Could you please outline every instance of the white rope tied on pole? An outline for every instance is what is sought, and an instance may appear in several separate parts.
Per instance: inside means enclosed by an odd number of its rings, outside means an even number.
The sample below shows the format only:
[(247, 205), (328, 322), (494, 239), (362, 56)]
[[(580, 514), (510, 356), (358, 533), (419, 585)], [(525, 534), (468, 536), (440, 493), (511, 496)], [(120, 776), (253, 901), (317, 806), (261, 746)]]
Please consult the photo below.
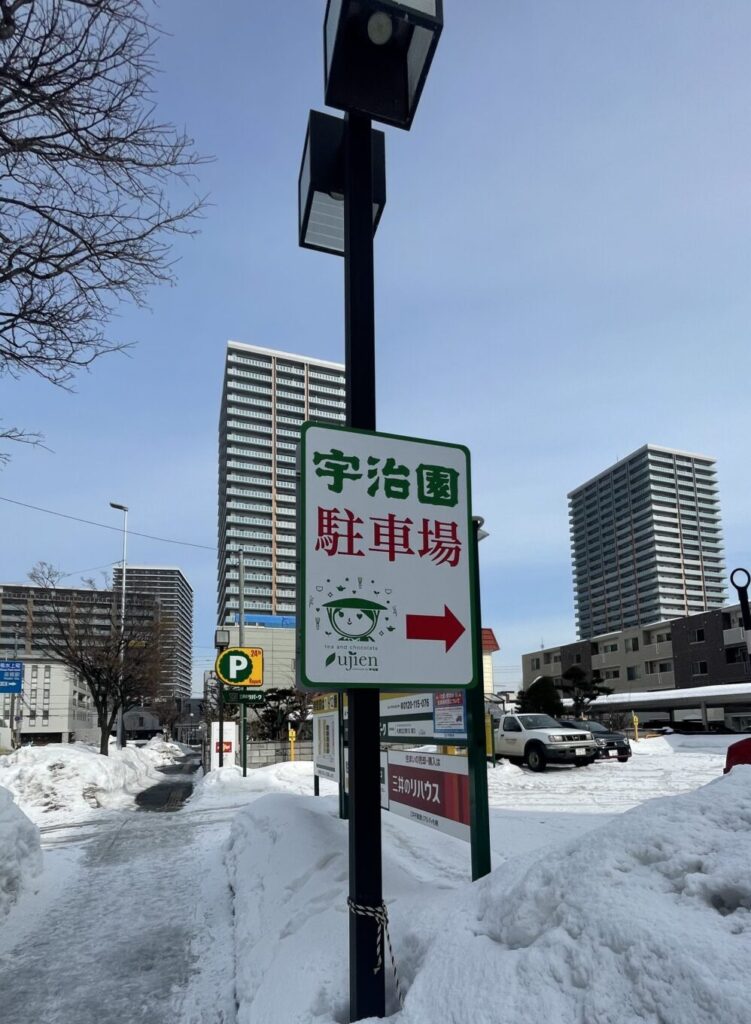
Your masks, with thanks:
[(373, 918), (378, 926), (377, 949), (377, 958), (373, 973), (377, 974), (383, 967), (383, 942), (384, 934), (387, 943), (395, 985), (400, 1007), (404, 1007), (404, 998), (402, 992), (388, 927), (388, 915), (385, 903), (381, 903), (379, 907), (374, 907), (357, 904), (349, 897), (347, 901), (350, 911), (354, 914)]

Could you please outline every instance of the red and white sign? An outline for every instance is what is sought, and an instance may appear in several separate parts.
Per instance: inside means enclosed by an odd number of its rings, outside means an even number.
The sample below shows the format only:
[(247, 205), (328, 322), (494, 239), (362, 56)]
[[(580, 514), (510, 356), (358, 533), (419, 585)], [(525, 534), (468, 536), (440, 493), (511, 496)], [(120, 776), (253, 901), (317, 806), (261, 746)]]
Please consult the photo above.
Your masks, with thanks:
[[(223, 755), (223, 766), (227, 767), (235, 764), (238, 747), (237, 734), (237, 723), (225, 721), (223, 729), (222, 743)], [(219, 767), (220, 748), (219, 733), (219, 723), (215, 720), (211, 725), (211, 763), (210, 767), (212, 771)]]
[(298, 628), (301, 632), (297, 665), (299, 686), (317, 691), (371, 687), (383, 690), (462, 689), (471, 687), (480, 676), (474, 650), (474, 553), (470, 498), (470, 463), (468, 450), (462, 446), (307, 422), (303, 425), (300, 450), (299, 529)]
[(470, 823), (468, 762), (466, 757), (428, 753), (417, 751), (388, 751), (388, 809), (409, 819), (466, 841), (470, 841)]

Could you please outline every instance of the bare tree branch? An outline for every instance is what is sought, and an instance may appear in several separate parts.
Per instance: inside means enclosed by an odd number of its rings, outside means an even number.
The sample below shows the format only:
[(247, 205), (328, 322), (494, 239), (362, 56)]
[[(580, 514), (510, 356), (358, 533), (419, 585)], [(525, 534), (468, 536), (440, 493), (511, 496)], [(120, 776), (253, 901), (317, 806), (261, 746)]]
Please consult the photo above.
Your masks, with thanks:
[(143, 305), (150, 286), (174, 280), (169, 244), (177, 233), (190, 233), (204, 202), (192, 189), (195, 169), (202, 162), (187, 134), (156, 118), (151, 84), (157, 67), (153, 49), (159, 30), (148, 20), (142, 0), (0, 0), (0, 375), (36, 374), (58, 386), (70, 387), (76, 373), (106, 353), (126, 349), (129, 342), (111, 337), (106, 330), (117, 304), (125, 299)]
[(110, 734), (119, 709), (124, 711), (158, 695), (161, 670), (161, 651), (164, 646), (166, 626), (160, 619), (156, 608), (140, 598), (127, 608), (124, 626), (120, 623), (119, 604), (113, 591), (99, 591), (90, 583), (86, 591), (58, 588), (64, 575), (48, 563), (38, 562), (28, 576), (41, 590), (33, 608), (33, 645), (47, 656), (63, 663), (87, 684), (96, 711), (100, 737), (100, 753), (107, 754)]
[[(3, 428), (0, 424), (0, 441), (7, 441), (41, 447), (46, 447), (43, 443), (43, 436), (39, 433), (27, 431), (23, 429), (14, 427), (9, 427)], [(0, 451), (0, 466), (6, 465), (10, 458), (10, 454)]]

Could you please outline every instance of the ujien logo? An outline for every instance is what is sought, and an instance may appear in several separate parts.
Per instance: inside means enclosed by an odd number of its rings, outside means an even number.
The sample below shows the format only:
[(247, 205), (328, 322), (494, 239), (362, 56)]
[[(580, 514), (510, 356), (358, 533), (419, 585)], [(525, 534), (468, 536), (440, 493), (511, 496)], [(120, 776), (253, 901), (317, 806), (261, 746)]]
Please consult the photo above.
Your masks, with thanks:
[(325, 665), (328, 667), (336, 663), (337, 667), (347, 672), (358, 671), (378, 671), (378, 658), (374, 655), (364, 654), (354, 650), (349, 651), (332, 653), (326, 658)]

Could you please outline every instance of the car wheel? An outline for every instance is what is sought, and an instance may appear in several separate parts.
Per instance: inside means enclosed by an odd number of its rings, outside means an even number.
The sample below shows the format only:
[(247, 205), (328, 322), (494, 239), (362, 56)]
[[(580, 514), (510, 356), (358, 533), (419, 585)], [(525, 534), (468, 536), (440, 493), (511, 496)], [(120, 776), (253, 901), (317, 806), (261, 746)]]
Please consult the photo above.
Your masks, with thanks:
[(624, 757), (618, 757), (618, 761), (621, 763), (627, 763), (630, 757), (626, 756)]
[(532, 771), (541, 772), (545, 770), (547, 761), (544, 750), (540, 745), (535, 744), (526, 752), (526, 760), (527, 764)]

